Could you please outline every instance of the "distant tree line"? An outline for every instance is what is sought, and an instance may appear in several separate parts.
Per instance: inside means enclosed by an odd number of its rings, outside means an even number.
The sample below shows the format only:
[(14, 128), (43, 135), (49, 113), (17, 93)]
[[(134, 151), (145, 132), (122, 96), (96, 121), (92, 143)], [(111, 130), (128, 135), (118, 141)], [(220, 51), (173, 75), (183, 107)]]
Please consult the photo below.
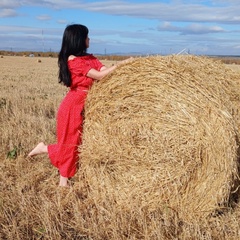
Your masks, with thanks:
[[(0, 56), (15, 56), (38, 57), (50, 57), (57, 58), (58, 56), (58, 52), (40, 52), (24, 51), (18, 52), (10, 51), (0, 50)], [(236, 64), (240, 65), (240, 56), (208, 56), (219, 60), (220, 59), (223, 63), (228, 64)], [(120, 61), (130, 57), (130, 55), (97, 55), (96, 53), (95, 57), (96, 56), (101, 60)]]
[[(58, 57), (58, 53), (56, 52), (43, 52), (25, 51), (18, 52), (10, 51), (0, 50), (0, 55), (3, 56), (17, 56), (34, 57), (51, 57), (56, 58)], [(106, 60), (119, 61), (127, 58), (130, 56), (124, 55), (95, 55), (101, 60)]]
[(226, 64), (235, 64), (240, 65), (240, 57), (219, 57), (217, 58), (221, 59), (222, 62)]
[(18, 52), (10, 51), (0, 50), (0, 55), (5, 56), (28, 56), (32, 55), (30, 56), (41, 57), (57, 57), (58, 55), (58, 53), (54, 52), (40, 52), (24, 51)]

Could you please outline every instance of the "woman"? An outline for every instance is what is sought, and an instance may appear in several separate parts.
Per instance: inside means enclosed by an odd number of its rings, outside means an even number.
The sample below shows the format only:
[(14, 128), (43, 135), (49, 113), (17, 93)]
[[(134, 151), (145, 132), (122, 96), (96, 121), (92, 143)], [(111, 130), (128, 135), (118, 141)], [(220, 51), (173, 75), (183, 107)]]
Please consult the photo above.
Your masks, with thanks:
[[(61, 103), (57, 115), (57, 143), (55, 144), (46, 145), (45, 143), (41, 142), (27, 155), (30, 157), (44, 153), (48, 153), (51, 163), (58, 168), (60, 175), (59, 186), (68, 186), (68, 179), (74, 176), (77, 170), (78, 156), (79, 156), (78, 147), (81, 142), (82, 127), (83, 119), (82, 114), (87, 93), (94, 80), (100, 80), (115, 69), (115, 65), (108, 68), (103, 65), (97, 58), (90, 54), (87, 54), (87, 49), (89, 46), (88, 27), (78, 24), (74, 24), (66, 27), (63, 35), (62, 44), (58, 59), (59, 73), (59, 82), (70, 88), (69, 91)], [(126, 60), (121, 62), (119, 64), (129, 62), (129, 58)]]

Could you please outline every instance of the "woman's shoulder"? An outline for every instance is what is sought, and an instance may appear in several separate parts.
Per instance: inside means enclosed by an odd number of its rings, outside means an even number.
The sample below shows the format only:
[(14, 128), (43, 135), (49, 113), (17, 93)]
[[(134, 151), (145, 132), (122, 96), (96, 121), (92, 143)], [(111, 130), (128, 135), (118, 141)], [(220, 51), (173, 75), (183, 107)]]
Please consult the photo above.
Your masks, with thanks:
[(70, 64), (76, 62), (85, 62), (91, 60), (89, 61), (97, 59), (93, 54), (89, 54), (82, 56), (78, 56), (70, 55), (68, 58), (68, 63)]
[(68, 58), (68, 60), (80, 59), (93, 58), (97, 58), (92, 54), (85, 54), (87, 55), (80, 56), (70, 55)]
[(74, 60), (76, 57), (77, 56), (71, 55), (68, 57), (68, 61)]

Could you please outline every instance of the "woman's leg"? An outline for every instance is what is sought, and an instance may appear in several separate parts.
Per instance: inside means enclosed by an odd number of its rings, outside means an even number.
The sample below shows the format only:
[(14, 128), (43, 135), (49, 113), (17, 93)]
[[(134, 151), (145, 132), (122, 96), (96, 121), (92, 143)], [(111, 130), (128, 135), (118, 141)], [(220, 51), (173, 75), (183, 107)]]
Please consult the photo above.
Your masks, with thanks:
[[(48, 153), (48, 146), (46, 145), (42, 142), (40, 142), (28, 155), (29, 157), (33, 157), (33, 156), (45, 153)], [(68, 186), (68, 178), (64, 177), (60, 175), (60, 179), (59, 186)]]
[(40, 142), (28, 155), (28, 157), (33, 157), (33, 156), (45, 153), (48, 153), (48, 150), (47, 145), (46, 145), (42, 142)]

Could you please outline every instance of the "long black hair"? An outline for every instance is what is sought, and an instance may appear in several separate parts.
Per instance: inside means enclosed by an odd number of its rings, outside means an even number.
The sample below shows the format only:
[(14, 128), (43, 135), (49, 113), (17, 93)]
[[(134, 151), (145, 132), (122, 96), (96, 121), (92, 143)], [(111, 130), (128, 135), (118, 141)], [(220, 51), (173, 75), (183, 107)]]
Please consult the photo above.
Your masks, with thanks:
[(78, 24), (71, 24), (73, 25), (68, 25), (65, 30), (63, 36), (61, 49), (59, 53), (58, 59), (59, 73), (59, 83), (63, 83), (65, 86), (70, 87), (71, 85), (71, 76), (70, 72), (68, 68), (68, 58), (70, 55), (79, 56), (83, 56), (87, 54), (87, 51), (86, 40), (88, 36), (88, 29), (86, 26)]

